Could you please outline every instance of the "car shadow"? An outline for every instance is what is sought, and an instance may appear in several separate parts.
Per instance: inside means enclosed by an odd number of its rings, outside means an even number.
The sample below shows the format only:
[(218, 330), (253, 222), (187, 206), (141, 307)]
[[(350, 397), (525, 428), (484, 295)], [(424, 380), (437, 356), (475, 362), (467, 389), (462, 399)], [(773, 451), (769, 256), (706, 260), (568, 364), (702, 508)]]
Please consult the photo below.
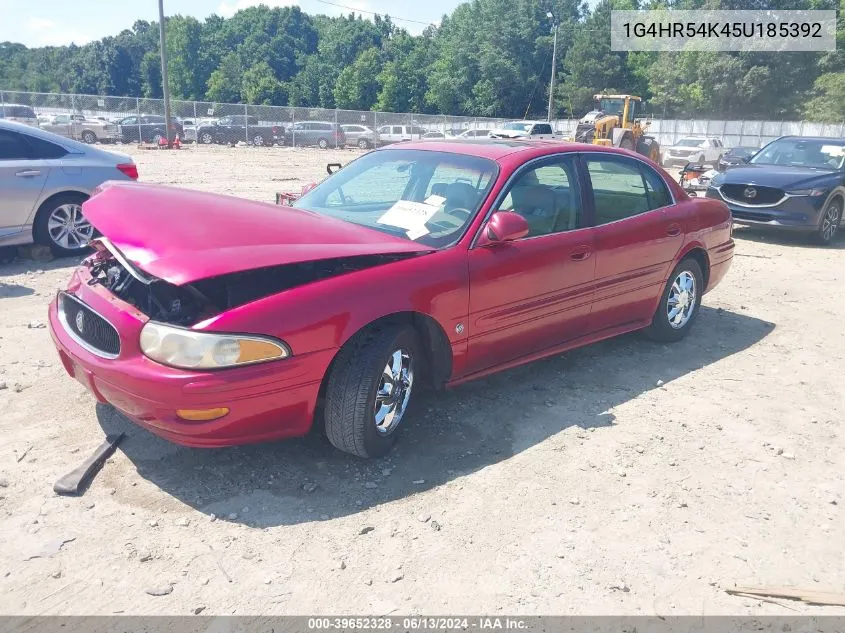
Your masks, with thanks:
[(16, 284), (8, 284), (0, 281), (0, 300), (5, 299), (22, 297), (32, 295), (36, 292), (34, 289), (27, 286)]
[(614, 417), (608, 410), (657, 387), (658, 380), (667, 383), (749, 348), (771, 332), (775, 324), (733, 312), (703, 306), (692, 335), (677, 344), (663, 345), (649, 341), (636, 332), (494, 375), (447, 391), (421, 394), (409, 412), (408, 424), (391, 454), (379, 460), (361, 460), (334, 449), (319, 431), (305, 438), (267, 444), (218, 449), (192, 449), (176, 446), (145, 431), (108, 406), (97, 405), (97, 417), (105, 433), (127, 433), (119, 448), (137, 468), (138, 474), (181, 501), (209, 515), (257, 527), (296, 524), (345, 516), (435, 487), (507, 459), (570, 427), (613, 433)]
[(19, 258), (15, 256), (11, 261), (7, 260), (0, 261), (0, 278), (4, 277), (24, 274), (32, 272), (54, 270), (78, 266), (84, 256), (63, 257), (44, 262)]
[(839, 237), (832, 244), (825, 246), (814, 243), (810, 238), (809, 233), (777, 230), (768, 230), (763, 227), (734, 225), (733, 238), (759, 243), (765, 243), (815, 249), (845, 249), (845, 240), (842, 236), (842, 231), (845, 231), (845, 226), (841, 227)]

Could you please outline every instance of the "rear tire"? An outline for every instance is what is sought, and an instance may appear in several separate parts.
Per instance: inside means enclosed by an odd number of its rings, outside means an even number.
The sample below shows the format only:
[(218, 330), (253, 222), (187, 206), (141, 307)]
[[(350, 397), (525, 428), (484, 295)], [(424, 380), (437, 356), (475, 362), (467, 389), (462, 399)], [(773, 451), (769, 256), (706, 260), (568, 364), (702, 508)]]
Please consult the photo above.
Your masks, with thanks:
[(669, 277), (651, 324), (644, 332), (647, 337), (660, 342), (675, 342), (684, 338), (690, 330), (698, 314), (704, 289), (703, 273), (697, 261), (692, 258), (686, 258), (677, 265)]
[(326, 149), (329, 147), (329, 143), (327, 139), (325, 138), (320, 138), (317, 143), (319, 148), (322, 149)]
[(370, 145), (369, 141), (365, 138), (360, 138), (357, 142), (357, 144), (358, 148), (363, 149), (367, 149), (371, 146)]
[(818, 228), (811, 236), (813, 242), (819, 245), (827, 246), (835, 241), (843, 215), (843, 199), (837, 196), (829, 201), (822, 212)]
[(86, 130), (81, 134), (81, 139), (84, 143), (89, 144), (94, 144), (98, 141), (96, 134), (92, 131)]
[[(422, 356), (416, 334), (411, 327), (399, 325), (375, 326), (358, 334), (341, 349), (331, 368), (326, 389), (324, 418), (326, 434), (330, 442), (340, 450), (364, 458), (380, 457), (388, 453), (395, 443), (410, 401), (414, 385), (421, 383)], [(390, 371), (393, 377), (386, 378)]]

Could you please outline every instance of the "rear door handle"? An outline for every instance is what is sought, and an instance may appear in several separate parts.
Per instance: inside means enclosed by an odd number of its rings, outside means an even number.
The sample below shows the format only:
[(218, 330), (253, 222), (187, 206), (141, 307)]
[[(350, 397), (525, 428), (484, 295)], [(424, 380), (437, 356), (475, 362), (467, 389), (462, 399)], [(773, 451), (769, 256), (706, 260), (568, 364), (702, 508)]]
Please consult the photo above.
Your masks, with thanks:
[(570, 253), (570, 258), (574, 261), (582, 261), (587, 259), (591, 254), (591, 249), (588, 247), (582, 247)]
[(15, 173), (16, 176), (21, 177), (30, 177), (39, 176), (42, 171), (34, 169), (32, 170), (23, 170)]
[(668, 227), (667, 231), (667, 235), (672, 236), (676, 236), (680, 235), (681, 231), (681, 227), (677, 224), (673, 224)]

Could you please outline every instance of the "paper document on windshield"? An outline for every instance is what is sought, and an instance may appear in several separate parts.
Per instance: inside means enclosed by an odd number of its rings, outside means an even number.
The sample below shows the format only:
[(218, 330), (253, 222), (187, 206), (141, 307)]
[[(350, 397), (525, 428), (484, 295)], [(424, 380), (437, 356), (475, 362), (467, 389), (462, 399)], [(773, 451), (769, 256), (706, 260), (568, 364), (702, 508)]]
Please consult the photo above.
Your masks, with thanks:
[(399, 200), (386, 212), (378, 219), (378, 223), (405, 229), (409, 238), (413, 240), (430, 233), (425, 225), (440, 209), (446, 199), (440, 196), (431, 195), (423, 202), (417, 202), (405, 200)]

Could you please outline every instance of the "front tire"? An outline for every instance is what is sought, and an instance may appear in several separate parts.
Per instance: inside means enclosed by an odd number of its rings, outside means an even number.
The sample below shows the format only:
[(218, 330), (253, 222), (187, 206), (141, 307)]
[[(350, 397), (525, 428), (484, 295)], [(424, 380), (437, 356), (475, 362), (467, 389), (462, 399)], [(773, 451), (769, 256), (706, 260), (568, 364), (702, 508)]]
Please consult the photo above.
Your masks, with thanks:
[(88, 196), (76, 193), (66, 193), (54, 197), (45, 202), (38, 211), (35, 222), (34, 231), (35, 242), (49, 247), (56, 257), (66, 257), (79, 255), (86, 251), (89, 243), (95, 236), (95, 231), (92, 225), (83, 216), (81, 206)]
[(419, 382), (422, 359), (415, 331), (408, 326), (388, 325), (366, 330), (358, 334), (341, 349), (330, 371), (326, 391), (324, 416), (326, 434), (330, 442), (340, 450), (365, 458), (379, 457), (388, 453), (394, 445), (409, 404), (415, 384)]
[(675, 342), (684, 338), (690, 330), (698, 314), (704, 289), (704, 279), (701, 267), (695, 259), (686, 258), (676, 266), (669, 278), (650, 326), (645, 330), (645, 334), (651, 339), (662, 342)]
[(362, 138), (358, 139), (357, 144), (358, 148), (362, 149), (363, 150), (367, 149), (371, 146), (370, 145), (369, 141), (365, 138)]
[(836, 238), (843, 214), (843, 198), (835, 197), (828, 202), (822, 213), (818, 228), (812, 235), (813, 242), (823, 246), (829, 246)]
[(94, 144), (98, 141), (96, 134), (92, 131), (86, 130), (81, 134), (81, 139), (84, 143), (89, 144)]
[(320, 138), (318, 141), (318, 147), (321, 149), (327, 149), (329, 145), (328, 139), (324, 138)]
[(214, 140), (212, 133), (205, 132), (200, 135), (198, 142), (202, 144), (212, 144)]

